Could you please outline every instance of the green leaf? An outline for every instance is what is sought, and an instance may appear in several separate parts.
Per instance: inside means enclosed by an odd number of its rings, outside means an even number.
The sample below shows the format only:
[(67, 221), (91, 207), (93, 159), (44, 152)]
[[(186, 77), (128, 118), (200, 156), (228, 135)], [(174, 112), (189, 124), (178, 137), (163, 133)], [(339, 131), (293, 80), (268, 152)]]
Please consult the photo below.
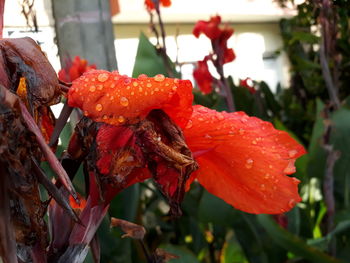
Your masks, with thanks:
[(292, 234), (281, 227), (269, 216), (265, 215), (258, 215), (257, 217), (259, 222), (265, 229), (274, 241), (280, 246), (291, 252), (296, 255), (315, 263), (341, 263), (342, 261), (331, 257), (319, 250), (314, 247), (307, 245), (307, 243), (298, 237)]
[[(157, 50), (148, 39), (142, 31), (139, 38), (139, 43), (137, 51), (135, 63), (132, 75), (135, 78), (141, 74), (145, 74), (149, 76), (153, 76), (158, 74), (162, 74), (168, 76), (165, 65), (164, 66), (164, 61), (160, 54), (159, 54)], [(174, 65), (171, 60), (167, 57), (170, 66), (174, 77), (180, 78), (180, 73), (177, 72)]]
[(179, 246), (167, 244), (168, 245), (161, 245), (160, 247), (165, 250), (165, 251), (178, 256), (180, 257), (177, 259), (173, 259), (167, 262), (172, 263), (199, 263), (199, 262), (194, 254), (184, 246)]

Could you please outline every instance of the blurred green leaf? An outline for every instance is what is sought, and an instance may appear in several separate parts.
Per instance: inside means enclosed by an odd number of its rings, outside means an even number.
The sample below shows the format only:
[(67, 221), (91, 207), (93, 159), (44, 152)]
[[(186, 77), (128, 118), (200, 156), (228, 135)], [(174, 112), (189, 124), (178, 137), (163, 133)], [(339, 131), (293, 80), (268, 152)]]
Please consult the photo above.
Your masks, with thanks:
[[(139, 43), (137, 51), (136, 58), (132, 75), (135, 78), (141, 74), (145, 74), (149, 76), (153, 76), (158, 74), (162, 74), (168, 76), (164, 63), (163, 59), (160, 55), (157, 50), (148, 39), (142, 31), (139, 38)], [(180, 74), (176, 71), (174, 65), (168, 57), (169, 65), (171, 66), (174, 77), (181, 78)]]
[(331, 257), (319, 250), (314, 247), (307, 245), (307, 243), (298, 237), (292, 234), (278, 225), (270, 216), (264, 215), (258, 215), (257, 217), (259, 222), (279, 246), (283, 247), (294, 254), (315, 263), (343, 263), (343, 261), (336, 259)]
[(184, 246), (179, 246), (167, 244), (168, 245), (164, 245), (160, 246), (161, 248), (170, 253), (179, 256), (179, 258), (177, 259), (173, 259), (167, 262), (172, 263), (199, 263), (199, 262), (194, 254)]

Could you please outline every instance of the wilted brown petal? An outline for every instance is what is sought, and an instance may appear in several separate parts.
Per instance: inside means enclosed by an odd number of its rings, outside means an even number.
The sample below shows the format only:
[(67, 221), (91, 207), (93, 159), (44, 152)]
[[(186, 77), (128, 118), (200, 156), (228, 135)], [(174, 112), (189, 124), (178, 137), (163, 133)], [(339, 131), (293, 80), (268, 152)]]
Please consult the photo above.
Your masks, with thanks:
[(123, 238), (126, 237), (130, 237), (134, 239), (137, 239), (142, 240), (144, 237), (146, 233), (146, 231), (144, 227), (130, 222), (125, 220), (114, 218), (112, 216), (111, 221), (111, 227), (120, 227), (125, 234), (121, 237)]

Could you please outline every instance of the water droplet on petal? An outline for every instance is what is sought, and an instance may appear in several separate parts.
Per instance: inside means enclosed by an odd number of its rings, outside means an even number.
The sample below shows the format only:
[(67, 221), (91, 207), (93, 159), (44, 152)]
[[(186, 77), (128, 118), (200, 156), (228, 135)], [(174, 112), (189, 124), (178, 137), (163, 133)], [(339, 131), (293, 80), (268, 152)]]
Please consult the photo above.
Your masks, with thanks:
[(143, 91), (142, 87), (139, 87), (139, 92), (142, 92)]
[(131, 95), (134, 95), (135, 94), (133, 90), (131, 93)]
[(204, 137), (208, 139), (209, 139), (213, 138), (208, 134), (204, 134), (206, 135)]
[(152, 88), (152, 84), (151, 83), (147, 83), (146, 86), (150, 88), (151, 86)]
[(132, 83), (134, 87), (138, 86), (138, 83), (135, 81)]
[(252, 144), (256, 145), (257, 143), (258, 142), (254, 140), (253, 139)]
[(100, 90), (104, 89), (103, 88), (103, 85), (97, 85), (97, 89)]
[(95, 108), (97, 111), (102, 111), (103, 107), (101, 104), (97, 104)]
[(145, 74), (140, 74), (138, 77), (139, 80), (143, 80), (147, 79), (147, 75)]
[(153, 89), (157, 92), (159, 91), (159, 88), (157, 88)]
[(88, 116), (89, 114), (89, 112), (88, 111), (84, 111), (84, 116)]
[(224, 118), (224, 116), (220, 113), (219, 113), (216, 115), (219, 120), (223, 120)]
[(124, 116), (119, 116), (118, 119), (119, 124), (120, 123), (124, 123), (125, 121), (125, 120)]
[(245, 130), (241, 128), (240, 130), (239, 128), (239, 134), (242, 135), (245, 133)]
[(288, 205), (291, 209), (292, 208), (296, 205), (296, 201), (293, 199), (291, 199), (288, 203)]
[(94, 92), (96, 89), (96, 87), (94, 86), (90, 86), (89, 90), (90, 92)]
[(102, 73), (100, 74), (99, 74), (97, 78), (99, 80), (97, 81), (104, 82), (107, 80), (108, 80), (109, 76), (107, 73)]
[(298, 178), (292, 177), (293, 183), (294, 184), (298, 185), (300, 182), (300, 180), (296, 179)]
[(174, 91), (178, 90), (177, 89), (177, 86), (173, 86), (172, 89)]
[(110, 87), (113, 89), (115, 86), (115, 84), (111, 84)]
[(288, 152), (290, 158), (296, 157), (294, 156), (299, 152), (296, 150), (290, 150), (289, 153)]
[(129, 105), (129, 100), (125, 97), (121, 97), (120, 99), (120, 103), (121, 105), (126, 107), (127, 106)]
[(247, 159), (245, 165), (246, 168), (248, 169), (252, 168), (254, 161), (251, 159)]
[(192, 120), (189, 120), (186, 126), (187, 129), (191, 128), (193, 125), (193, 124)]
[(294, 167), (294, 162), (289, 162), (287, 166), (283, 171), (283, 172), (287, 174), (291, 174), (295, 172), (296, 170), (295, 165)]
[(176, 84), (179, 83), (179, 79), (174, 79), (174, 83)]
[(165, 76), (161, 74), (157, 74), (159, 75), (154, 76), (154, 80), (158, 82), (161, 82), (165, 80)]
[(200, 118), (197, 119), (200, 121), (204, 121), (204, 119), (200, 117)]
[(108, 116), (107, 115), (103, 115), (103, 119), (106, 120), (108, 119)]
[(260, 188), (262, 191), (266, 190), (266, 188), (265, 184), (261, 184), (260, 187)]
[(269, 165), (269, 168), (272, 169), (274, 167), (271, 165)]
[(264, 175), (264, 179), (266, 179), (266, 180), (270, 178), (271, 176), (271, 175), (267, 173)]

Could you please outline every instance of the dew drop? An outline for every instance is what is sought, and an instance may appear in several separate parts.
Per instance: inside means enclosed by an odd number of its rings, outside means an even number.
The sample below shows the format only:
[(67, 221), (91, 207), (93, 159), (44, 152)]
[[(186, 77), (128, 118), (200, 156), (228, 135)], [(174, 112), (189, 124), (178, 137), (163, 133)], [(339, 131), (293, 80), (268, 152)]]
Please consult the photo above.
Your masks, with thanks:
[(119, 116), (118, 119), (119, 124), (120, 123), (124, 123), (125, 121), (125, 120), (124, 116)]
[(128, 90), (132, 87), (129, 86), (127, 86), (126, 89)]
[(103, 115), (103, 119), (106, 120), (108, 119), (108, 116), (107, 115)]
[(293, 184), (298, 185), (300, 182), (300, 180), (296, 179), (298, 178), (292, 177), (293, 182), (292, 180)]
[(217, 116), (218, 120), (223, 120), (224, 118), (224, 116), (220, 113), (219, 113), (215, 116)]
[(296, 150), (290, 150), (289, 153), (288, 152), (290, 158), (291, 158), (295, 157), (298, 151)]
[(256, 142), (258, 141), (254, 140), (253, 139), (252, 144), (256, 145), (258, 143)]
[(174, 83), (176, 84), (179, 83), (179, 79), (174, 79)]
[(264, 179), (266, 179), (266, 180), (270, 178), (271, 176), (271, 175), (267, 173), (264, 175)]
[(112, 96), (111, 95), (110, 100), (114, 100), (114, 96)]
[(292, 208), (296, 205), (296, 201), (293, 199), (291, 199), (288, 203), (288, 205), (291, 209)]
[(200, 118), (197, 119), (200, 121), (204, 121), (204, 119), (200, 117)]
[(135, 81), (132, 83), (134, 87), (138, 86), (138, 83)]
[(213, 137), (208, 134), (205, 134), (204, 138), (209, 139), (210, 139), (212, 138)]
[(100, 74), (99, 74), (97, 78), (99, 80), (97, 81), (104, 82), (107, 80), (108, 80), (109, 77), (107, 73), (102, 73)]
[(158, 82), (161, 82), (165, 80), (165, 76), (161, 74), (156, 74), (158, 75), (154, 76), (154, 80)]
[(242, 135), (245, 133), (245, 130), (241, 128), (240, 130), (239, 128), (239, 134)]
[(154, 89), (156, 93), (157, 92), (159, 91), (159, 88), (156, 88)]
[(139, 87), (139, 92), (142, 92), (143, 91), (142, 87)]
[(289, 162), (287, 166), (283, 171), (283, 172), (287, 174), (291, 174), (295, 172), (296, 170), (295, 165), (294, 167), (294, 162)]
[(146, 86), (150, 88), (151, 86), (152, 88), (152, 84), (151, 83), (147, 83)]
[(121, 97), (120, 100), (120, 104), (125, 107), (129, 105), (129, 100), (125, 97)]
[(97, 85), (97, 89), (100, 90), (104, 89), (103, 88), (103, 85)]
[(103, 107), (101, 104), (97, 104), (95, 108), (97, 111), (102, 111)]
[(269, 165), (269, 168), (272, 169), (274, 167), (271, 165)]
[(177, 89), (177, 86), (173, 86), (172, 89), (174, 91), (178, 90)]
[(113, 89), (115, 86), (115, 84), (111, 84), (110, 87)]
[(88, 116), (89, 114), (89, 112), (88, 111), (84, 111), (84, 116)]
[(260, 188), (262, 191), (266, 190), (266, 188), (265, 184), (261, 184), (260, 187)]
[(89, 90), (90, 92), (94, 92), (96, 89), (96, 87), (94, 86), (90, 86)]
[(132, 90), (131, 95), (134, 95), (136, 93), (133, 91)]
[(193, 125), (193, 124), (192, 120), (189, 120), (186, 126), (187, 129), (191, 128)]
[(147, 75), (143, 74), (140, 74), (138, 77), (139, 80), (143, 80), (147, 79)]
[(247, 159), (245, 165), (246, 168), (248, 169), (252, 168), (254, 161), (251, 159)]

